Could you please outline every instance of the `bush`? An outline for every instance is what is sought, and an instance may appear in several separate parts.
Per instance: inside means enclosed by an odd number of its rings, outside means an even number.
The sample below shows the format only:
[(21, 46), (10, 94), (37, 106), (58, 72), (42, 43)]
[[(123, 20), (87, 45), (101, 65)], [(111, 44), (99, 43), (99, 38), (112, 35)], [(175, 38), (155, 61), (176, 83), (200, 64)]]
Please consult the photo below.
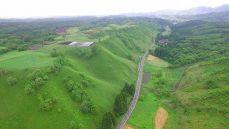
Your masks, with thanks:
[(43, 95), (39, 96), (39, 99), (41, 103), (40, 105), (40, 109), (43, 111), (48, 111), (52, 110), (52, 109), (56, 103), (57, 100), (55, 99), (57, 98), (51, 97), (46, 94), (47, 95)]
[(58, 55), (57, 50), (54, 48), (53, 48), (50, 54), (52, 58), (53, 57), (57, 57)]
[(80, 108), (81, 112), (86, 113), (91, 113), (95, 112), (95, 105), (93, 105), (93, 103), (89, 100), (85, 100), (81, 103)]
[(34, 94), (35, 93), (35, 89), (34, 88), (31, 84), (27, 84), (24, 89), (25, 93), (28, 95)]
[(51, 72), (52, 72), (57, 75), (60, 71), (61, 68), (61, 64), (57, 63), (54, 63), (52, 67), (51, 68)]
[(16, 85), (17, 81), (17, 79), (13, 77), (8, 77), (7, 79), (8, 85), (12, 86)]

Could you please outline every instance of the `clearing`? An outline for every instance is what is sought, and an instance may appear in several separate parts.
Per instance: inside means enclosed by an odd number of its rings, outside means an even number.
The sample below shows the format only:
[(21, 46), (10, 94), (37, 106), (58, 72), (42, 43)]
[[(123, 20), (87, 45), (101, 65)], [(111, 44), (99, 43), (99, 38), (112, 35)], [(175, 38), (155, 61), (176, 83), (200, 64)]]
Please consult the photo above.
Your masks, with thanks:
[(163, 129), (164, 124), (165, 124), (168, 117), (168, 113), (167, 112), (164, 108), (160, 107), (159, 108), (157, 111), (155, 119), (155, 129)]

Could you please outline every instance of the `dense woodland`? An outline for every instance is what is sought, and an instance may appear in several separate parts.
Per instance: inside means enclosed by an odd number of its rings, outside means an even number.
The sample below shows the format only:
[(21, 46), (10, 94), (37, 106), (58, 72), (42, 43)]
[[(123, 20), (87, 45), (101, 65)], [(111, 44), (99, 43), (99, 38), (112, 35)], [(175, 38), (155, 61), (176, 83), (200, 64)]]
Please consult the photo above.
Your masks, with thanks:
[[(168, 36), (159, 36), (158, 41), (158, 43), (159, 47), (155, 50), (155, 54), (160, 57), (166, 60), (167, 60), (173, 64), (178, 65), (190, 64), (205, 60), (220, 58), (227, 58), (229, 55), (229, 43), (228, 45), (229, 39), (229, 24), (224, 22), (222, 23), (218, 22), (214, 23), (202, 21), (191, 21), (183, 23), (172, 26), (172, 34)], [(159, 42), (160, 39), (168, 39), (168, 41), (167, 45), (161, 45)]]

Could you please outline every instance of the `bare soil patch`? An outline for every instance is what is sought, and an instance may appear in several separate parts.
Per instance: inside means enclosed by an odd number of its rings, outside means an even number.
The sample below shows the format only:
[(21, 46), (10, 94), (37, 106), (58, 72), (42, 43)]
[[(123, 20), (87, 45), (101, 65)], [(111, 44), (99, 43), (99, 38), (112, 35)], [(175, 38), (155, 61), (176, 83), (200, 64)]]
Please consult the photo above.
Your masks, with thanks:
[(156, 57), (152, 55), (148, 55), (147, 60), (152, 61), (156, 59)]
[(164, 124), (165, 124), (168, 117), (168, 113), (167, 112), (164, 108), (160, 107), (159, 108), (157, 111), (155, 119), (155, 129), (163, 129)]
[(127, 124), (126, 123), (122, 129), (138, 129), (130, 125)]

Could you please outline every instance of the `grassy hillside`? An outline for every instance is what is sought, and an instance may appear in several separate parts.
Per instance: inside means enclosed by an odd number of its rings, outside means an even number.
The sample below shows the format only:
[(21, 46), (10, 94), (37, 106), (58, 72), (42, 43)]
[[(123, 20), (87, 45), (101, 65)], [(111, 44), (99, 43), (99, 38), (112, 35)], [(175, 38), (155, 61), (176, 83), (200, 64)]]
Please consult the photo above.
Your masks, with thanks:
[[(146, 23), (133, 21), (130, 27), (129, 22), (120, 24), (118, 23), (107, 24), (106, 26), (91, 26), (87, 27), (84, 23), (85, 28), (77, 26), (73, 28), (69, 28), (64, 36), (60, 35), (54, 38), (50, 45), (46, 45), (42, 48), (34, 50), (21, 51), (13, 51), (0, 55), (0, 96), (1, 100), (0, 109), (0, 128), (9, 129), (15, 128), (22, 129), (29, 129), (34, 128), (38, 129), (75, 128), (79, 126), (84, 129), (100, 128), (103, 114), (108, 111), (112, 110), (115, 97), (123, 88), (125, 83), (131, 83), (135, 82), (137, 75), (137, 65), (139, 58), (142, 54), (152, 43), (152, 38), (156, 33), (156, 29), (153, 22)], [(85, 40), (96, 41), (96, 45), (91, 47), (83, 48), (72, 47), (61, 44), (62, 42), (80, 40)], [(85, 33), (93, 30), (98, 30), (94, 33)]]
[[(169, 68), (167, 62), (156, 57), (155, 56), (153, 60), (148, 60), (145, 65), (144, 70), (145, 73), (150, 73), (151, 77), (148, 83), (144, 85), (142, 89), (140, 98), (134, 111), (133, 114), (128, 122), (128, 124), (135, 126), (138, 129), (150, 129), (154, 128), (154, 119), (157, 109), (161, 106), (165, 107), (165, 102), (169, 101), (172, 96), (170, 94), (173, 89), (173, 87), (182, 75), (182, 72), (184, 68)], [(169, 113), (169, 119), (173, 119), (176, 120), (176, 115), (173, 110), (174, 109), (165, 108)]]
[[(228, 65), (229, 59), (220, 59), (218, 60), (203, 62), (201, 62), (191, 66), (186, 70), (184, 75), (179, 83), (179, 87), (174, 94), (175, 98), (174, 104), (171, 104), (170, 107), (174, 109), (181, 121), (179, 122), (183, 127), (188, 128), (204, 128), (208, 129), (217, 128), (224, 128), (229, 126), (228, 121), (227, 123), (229, 111), (227, 107), (229, 106), (229, 90), (228, 83), (229, 85), (228, 78), (228, 69), (229, 71)], [(167, 128), (174, 127), (174, 123), (170, 123), (168, 120)]]
[[(157, 48), (151, 52), (165, 60), (154, 58), (147, 62), (144, 70), (152, 75), (151, 80), (145, 85), (143, 87), (141, 94), (141, 98), (131, 118), (128, 122), (128, 124), (132, 125), (139, 129), (141, 128), (150, 129), (155, 127), (155, 115), (158, 107), (163, 107), (168, 113), (168, 118), (164, 126), (165, 129), (194, 129), (199, 128), (210, 129), (223, 128), (228, 127), (228, 116), (229, 96), (228, 77), (229, 70), (228, 65), (229, 61), (228, 56), (228, 38), (227, 34), (228, 30), (228, 23), (214, 23), (199, 21), (191, 21), (182, 23), (172, 26), (172, 34), (166, 36), (160, 35), (157, 38)], [(160, 42), (160, 40), (166, 41), (164, 40), (168, 38), (168, 42), (164, 43)], [(169, 65), (167, 68), (164, 61), (169, 61)]]

